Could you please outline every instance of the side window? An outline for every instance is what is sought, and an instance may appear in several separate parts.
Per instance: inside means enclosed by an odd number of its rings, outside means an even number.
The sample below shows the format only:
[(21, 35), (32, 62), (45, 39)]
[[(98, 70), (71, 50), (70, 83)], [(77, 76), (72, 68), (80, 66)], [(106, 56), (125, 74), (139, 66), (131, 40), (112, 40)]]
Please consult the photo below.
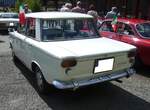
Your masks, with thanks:
[(114, 32), (113, 27), (112, 29), (111, 21), (106, 21), (108, 22), (104, 22), (100, 28), (100, 31), (105, 31)]
[(134, 31), (133, 33), (132, 29), (128, 24), (122, 23), (121, 24), (119, 21), (118, 26), (117, 32), (120, 34), (130, 35), (134, 35)]
[(134, 33), (132, 29), (129, 25), (125, 24), (124, 33), (125, 34), (130, 35), (134, 35)]
[(25, 34), (30, 37), (33, 38), (35, 38), (35, 19), (33, 18), (28, 18), (26, 21), (26, 30)]

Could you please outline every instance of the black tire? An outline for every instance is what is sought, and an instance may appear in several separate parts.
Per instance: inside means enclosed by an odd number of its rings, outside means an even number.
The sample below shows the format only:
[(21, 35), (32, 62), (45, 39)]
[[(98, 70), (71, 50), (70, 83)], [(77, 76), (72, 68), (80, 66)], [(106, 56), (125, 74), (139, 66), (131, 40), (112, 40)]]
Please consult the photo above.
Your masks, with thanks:
[(18, 62), (19, 60), (15, 54), (15, 52), (14, 52), (12, 44), (10, 42), (10, 47), (11, 51), (12, 59), (14, 62)]
[(15, 62), (18, 60), (16, 55), (15, 54), (15, 53), (12, 49), (12, 60)]
[(143, 66), (143, 64), (139, 56), (136, 56), (135, 58), (135, 62), (133, 66), (136, 70), (140, 70)]
[(39, 92), (43, 94), (46, 94), (48, 91), (48, 85), (45, 79), (44, 78), (42, 73), (40, 69), (38, 68), (40, 67), (36, 67), (35, 69), (36, 81), (37, 87)]

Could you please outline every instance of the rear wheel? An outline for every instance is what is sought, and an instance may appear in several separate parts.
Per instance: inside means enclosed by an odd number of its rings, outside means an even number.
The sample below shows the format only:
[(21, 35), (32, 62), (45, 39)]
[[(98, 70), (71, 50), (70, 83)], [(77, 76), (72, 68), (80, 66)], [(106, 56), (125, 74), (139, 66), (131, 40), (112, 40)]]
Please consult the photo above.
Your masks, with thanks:
[(14, 51), (12, 49), (12, 55), (13, 61), (16, 61), (17, 58)]
[(13, 49), (12, 44), (10, 44), (10, 46), (12, 53), (12, 58), (14, 62), (15, 60), (16, 62), (17, 58)]
[(45, 79), (44, 78), (42, 73), (40, 69), (38, 68), (40, 67), (36, 67), (35, 70), (36, 77), (36, 81), (39, 92), (43, 94), (47, 93), (48, 89), (48, 85)]
[(141, 67), (142, 69), (143, 64), (139, 56), (136, 56), (135, 58), (135, 62), (133, 66), (136, 70), (140, 70)]

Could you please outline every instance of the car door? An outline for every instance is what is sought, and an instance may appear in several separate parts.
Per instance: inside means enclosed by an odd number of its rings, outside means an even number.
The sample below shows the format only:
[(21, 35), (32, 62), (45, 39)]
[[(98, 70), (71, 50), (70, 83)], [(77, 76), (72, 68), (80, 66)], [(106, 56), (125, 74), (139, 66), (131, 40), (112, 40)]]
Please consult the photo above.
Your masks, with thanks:
[(146, 64), (144, 65), (149, 65), (150, 67), (150, 39), (145, 39), (141, 38), (137, 43), (136, 41), (136, 45), (138, 49), (139, 56), (142, 61), (142, 63)]
[(113, 29), (111, 23), (111, 21), (104, 21), (100, 27), (99, 30), (100, 35), (103, 37), (105, 37), (113, 39), (116, 37), (116, 34)]
[(35, 19), (31, 18), (27, 18), (26, 21), (26, 29), (25, 36), (26, 34), (26, 39), (24, 39), (24, 48), (23, 52), (25, 55), (23, 59), (24, 59), (25, 64), (29, 69), (31, 67), (31, 63), (33, 59), (33, 56), (34, 54), (32, 50), (33, 50), (33, 46), (34, 42), (39, 42), (34, 38), (36, 38), (35, 33)]
[(23, 47), (23, 42), (25, 38), (26, 37), (19, 32), (15, 31), (14, 32), (10, 32), (10, 41), (12, 45), (13, 51), (18, 58), (22, 60), (23, 56), (22, 49), (23, 51), (24, 45)]
[(142, 61), (145, 65), (149, 65), (150, 67), (150, 38), (149, 40), (150, 35), (149, 37), (150, 34), (146, 34), (150, 32), (150, 23), (149, 22), (147, 23), (140, 23), (135, 26), (135, 30), (136, 30), (138, 34), (136, 34), (140, 37), (139, 38), (138, 42), (136, 42), (137, 48), (138, 46), (139, 54), (139, 55)]
[(12, 47), (15, 54), (23, 63), (24, 61), (24, 55), (25, 57), (24, 50), (24, 45), (25, 47), (24, 40), (26, 39), (25, 32), (25, 25), (20, 25), (17, 30), (17, 31), (10, 32), (10, 39), (11, 37), (10, 42), (12, 43)]

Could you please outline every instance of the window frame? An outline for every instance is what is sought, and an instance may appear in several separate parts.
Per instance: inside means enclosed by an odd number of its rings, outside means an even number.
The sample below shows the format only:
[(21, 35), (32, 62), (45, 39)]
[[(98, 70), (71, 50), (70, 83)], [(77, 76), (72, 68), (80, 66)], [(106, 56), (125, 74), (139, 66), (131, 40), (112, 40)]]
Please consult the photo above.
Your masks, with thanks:
[(138, 30), (137, 27), (139, 24), (150, 23), (149, 21), (147, 22), (139, 23), (135, 25), (135, 30), (141, 38), (148, 39), (150, 39), (150, 38), (146, 37), (145, 37), (142, 35), (141, 34)]
[[(111, 23), (113, 21), (105, 21), (101, 24), (101, 25), (99, 29), (99, 31), (102, 31), (115, 33), (115, 31), (114, 31), (112, 26)], [(111, 26), (112, 30), (110, 31), (100, 29), (103, 28), (105, 22), (106, 23), (108, 24), (108, 22), (109, 22), (109, 23)], [(106, 25), (107, 24), (105, 24), (105, 25)]]
[[(25, 29), (25, 35), (30, 38), (35, 39), (36, 39), (36, 19), (34, 18), (26, 18)], [(35, 27), (32, 29), (28, 29), (31, 27), (28, 27), (28, 25), (31, 26), (31, 23), (32, 21), (33, 24), (32, 25)], [(29, 33), (29, 31), (34, 33), (33, 35)], [(31, 30), (32, 30), (33, 31), (31, 31)], [(30, 21), (30, 20), (31, 20), (31, 21)]]

